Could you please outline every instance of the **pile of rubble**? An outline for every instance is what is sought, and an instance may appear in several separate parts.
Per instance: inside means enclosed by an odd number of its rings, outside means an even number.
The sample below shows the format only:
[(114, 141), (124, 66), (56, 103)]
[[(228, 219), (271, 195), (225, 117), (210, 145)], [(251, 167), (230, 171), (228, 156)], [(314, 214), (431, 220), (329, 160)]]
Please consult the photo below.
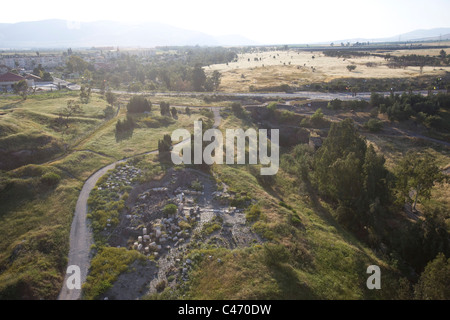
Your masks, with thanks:
[(120, 189), (121, 186), (126, 185), (130, 185), (136, 181), (138, 177), (142, 170), (130, 165), (126, 164), (117, 167), (108, 177), (106, 181), (102, 185), (98, 187), (98, 190), (102, 190), (102, 188), (113, 190)]
[(170, 217), (155, 219), (142, 228), (142, 236), (138, 236), (137, 240), (133, 245), (133, 249), (137, 250), (147, 255), (153, 255), (156, 257), (160, 256), (165, 250), (169, 250), (173, 247), (177, 247), (191, 237), (192, 226), (196, 221), (200, 219), (200, 207), (185, 207), (181, 201), (178, 205), (178, 212)]

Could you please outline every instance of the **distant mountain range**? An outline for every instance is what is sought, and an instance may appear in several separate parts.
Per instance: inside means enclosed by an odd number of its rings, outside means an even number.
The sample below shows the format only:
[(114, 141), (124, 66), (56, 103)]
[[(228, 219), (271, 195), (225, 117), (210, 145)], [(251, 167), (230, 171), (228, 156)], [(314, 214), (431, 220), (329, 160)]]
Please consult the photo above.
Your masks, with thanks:
[(108, 21), (84, 22), (72, 22), (64, 20), (44, 20), (38, 22), (0, 23), (0, 48), (6, 49), (35, 48), (52, 48), (106, 46), (145, 47), (194, 45), (225, 46), (255, 45), (254, 41), (238, 35), (212, 36), (201, 32), (188, 30), (156, 22), (135, 23), (137, 24)]
[(354, 43), (355, 42), (403, 42), (428, 41), (450, 40), (450, 28), (435, 28), (433, 29), (421, 29), (412, 31), (407, 33), (401, 34), (391, 37), (371, 39), (367, 38), (357, 38), (334, 41), (335, 44), (343, 42), (345, 43), (348, 42)]
[[(134, 23), (124, 23), (109, 21), (83, 22), (72, 22), (64, 20), (43, 20), (41, 21), (10, 23), (0, 23), (0, 49), (19, 49), (85, 47), (115, 46), (134, 47), (175, 46), (190, 45), (213, 46), (233, 46), (256, 45), (259, 43), (238, 35), (213, 36), (205, 33), (180, 28), (157, 22)], [(438, 28), (427, 30), (418, 30), (388, 38), (376, 39), (351, 39), (335, 41), (333, 43), (348, 42), (382, 42), (444, 40), (450, 40), (450, 28)]]

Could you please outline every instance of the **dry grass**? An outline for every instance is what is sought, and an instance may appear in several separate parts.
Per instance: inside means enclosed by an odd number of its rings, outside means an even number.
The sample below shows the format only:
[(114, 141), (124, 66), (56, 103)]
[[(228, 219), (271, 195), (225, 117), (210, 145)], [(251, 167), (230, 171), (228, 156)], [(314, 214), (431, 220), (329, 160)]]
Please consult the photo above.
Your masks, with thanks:
[[(404, 69), (392, 69), (387, 66), (387, 62), (384, 58), (371, 56), (346, 59), (342, 58), (328, 57), (319, 52), (298, 52), (291, 50), (287, 51), (276, 51), (240, 54), (237, 62), (213, 65), (204, 68), (207, 73), (217, 70), (223, 74), (219, 90), (226, 92), (238, 92), (248, 91), (251, 85), (258, 89), (264, 87), (285, 84), (296, 86), (318, 82), (326, 82), (340, 78), (401, 78), (431, 75), (438, 76), (450, 71), (450, 67), (424, 67), (422, 75), (419, 67), (408, 67)], [(440, 52), (421, 50), (417, 51), (395, 51), (390, 54), (423, 54), (436, 55)], [(358, 66), (355, 71), (349, 72), (346, 67), (351, 64)], [(367, 67), (368, 62), (375, 64), (375, 67)]]

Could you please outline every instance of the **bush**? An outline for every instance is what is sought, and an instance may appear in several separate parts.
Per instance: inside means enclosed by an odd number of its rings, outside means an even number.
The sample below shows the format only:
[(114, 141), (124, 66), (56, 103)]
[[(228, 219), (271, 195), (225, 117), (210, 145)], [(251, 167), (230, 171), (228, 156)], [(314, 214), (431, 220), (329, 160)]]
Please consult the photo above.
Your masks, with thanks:
[(170, 204), (166, 205), (163, 209), (163, 213), (166, 215), (171, 215), (176, 214), (176, 213), (178, 209), (178, 207), (174, 204)]
[(289, 253), (287, 249), (282, 245), (280, 244), (276, 244), (268, 243), (264, 245), (264, 261), (267, 265), (271, 266), (278, 265), (282, 263), (287, 262), (289, 258)]
[(258, 220), (261, 214), (261, 210), (260, 210), (259, 206), (255, 205), (252, 205), (250, 209), (250, 210), (247, 211), (245, 216), (247, 221), (250, 222), (252, 222)]
[(377, 132), (381, 130), (383, 126), (383, 122), (377, 119), (370, 119), (365, 123), (364, 127), (368, 129), (372, 132)]
[(141, 96), (133, 96), (127, 105), (127, 112), (132, 113), (137, 113), (150, 112), (151, 110), (151, 102), (148, 101), (145, 97)]
[(162, 280), (158, 282), (155, 287), (158, 292), (162, 292), (165, 289), (166, 285), (166, 281), (164, 280)]
[(48, 172), (41, 177), (41, 182), (46, 185), (49, 186), (54, 186), (58, 184), (61, 179), (61, 177), (57, 174), (52, 172)]
[(238, 117), (242, 116), (244, 112), (244, 110), (241, 104), (237, 102), (233, 102), (235, 103), (232, 103), (231, 108), (234, 114)]
[(267, 107), (267, 109), (271, 111), (271, 112), (275, 112), (273, 111), (277, 110), (277, 103), (275, 102), (270, 103)]
[(192, 181), (191, 186), (192, 189), (196, 191), (201, 191), (203, 190), (203, 186), (201, 182), (197, 179), (197, 180)]

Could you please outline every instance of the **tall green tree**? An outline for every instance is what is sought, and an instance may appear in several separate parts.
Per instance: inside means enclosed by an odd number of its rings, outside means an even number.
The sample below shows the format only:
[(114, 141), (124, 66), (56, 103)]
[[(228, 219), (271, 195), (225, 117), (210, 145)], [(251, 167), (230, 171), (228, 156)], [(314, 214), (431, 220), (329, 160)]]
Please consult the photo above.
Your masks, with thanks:
[(204, 71), (202, 67), (198, 66), (196, 66), (192, 71), (192, 84), (193, 86), (195, 91), (203, 91), (206, 80), (206, 76)]
[(421, 199), (429, 199), (431, 195), (431, 190), (436, 183), (442, 182), (446, 178), (437, 165), (436, 159), (428, 154), (420, 156), (413, 152), (408, 152), (406, 156), (400, 161), (397, 167), (397, 185), (401, 195), (406, 199), (410, 201), (410, 192), (414, 190), (413, 210), (416, 210), (416, 205), (420, 197)]
[(421, 300), (450, 300), (450, 258), (447, 259), (443, 253), (439, 253), (435, 259), (428, 263), (420, 277), (420, 278), (414, 289), (415, 298)]

